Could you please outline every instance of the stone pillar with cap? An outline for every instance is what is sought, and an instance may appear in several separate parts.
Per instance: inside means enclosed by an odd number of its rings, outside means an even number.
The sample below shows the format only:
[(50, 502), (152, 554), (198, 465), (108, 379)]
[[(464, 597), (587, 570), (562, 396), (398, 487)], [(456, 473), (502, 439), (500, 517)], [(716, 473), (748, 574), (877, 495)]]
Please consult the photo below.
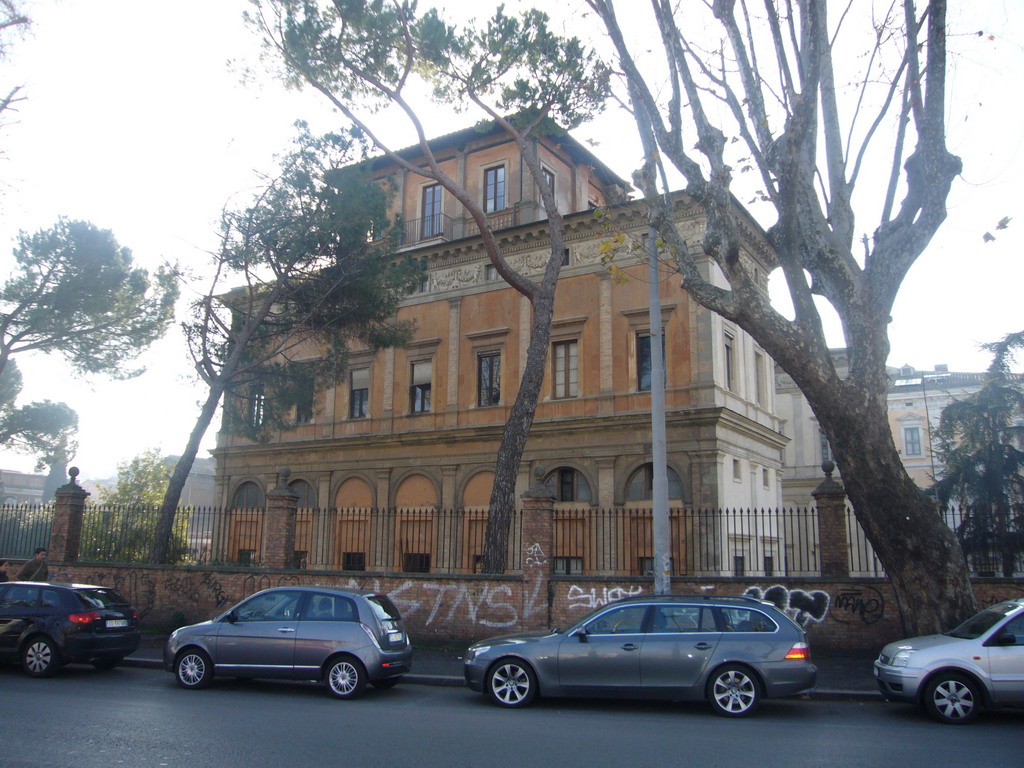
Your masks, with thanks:
[(69, 482), (55, 490), (55, 501), (54, 516), (48, 546), (48, 559), (53, 562), (68, 563), (77, 562), (80, 548), (85, 502), (90, 493), (82, 488), (76, 480), (80, 473), (79, 467), (72, 467), (68, 470)]
[(523, 609), (521, 617), (522, 630), (547, 629), (551, 623), (551, 604), (552, 600), (550, 578), (552, 570), (554, 495), (543, 483), (545, 469), (538, 465), (533, 468), (533, 480), (528, 490), (522, 494), (522, 531)]
[(296, 566), (295, 555), (296, 513), (299, 495), (287, 485), (291, 473), (289, 468), (283, 468), (279, 471), (277, 485), (266, 494), (266, 506), (263, 529), (263, 566), (270, 568), (290, 568)]
[(819, 547), (819, 563), (821, 576), (827, 578), (843, 578), (849, 576), (849, 543), (847, 531), (846, 508), (846, 495), (844, 487), (831, 477), (836, 467), (832, 461), (824, 461), (821, 466), (826, 477), (812, 493), (816, 503)]

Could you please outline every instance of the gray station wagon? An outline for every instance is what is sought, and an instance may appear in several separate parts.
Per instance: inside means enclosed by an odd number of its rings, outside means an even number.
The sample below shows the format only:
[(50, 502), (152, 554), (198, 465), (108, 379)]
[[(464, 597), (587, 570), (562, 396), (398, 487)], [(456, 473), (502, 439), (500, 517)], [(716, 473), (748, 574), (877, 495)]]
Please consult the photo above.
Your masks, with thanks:
[(164, 669), (175, 673), (178, 682), (183, 688), (198, 689), (208, 686), (215, 675), (321, 681), (330, 693), (339, 698), (355, 698), (363, 692), (368, 682), (379, 688), (391, 688), (411, 669), (412, 648), (398, 610), (385, 594), (315, 586), (311, 587), (279, 587), (258, 592), (212, 620), (180, 628), (170, 636), (164, 650)]
[(803, 629), (773, 605), (745, 597), (734, 598), (667, 595), (625, 599), (597, 609), (565, 630), (517, 634), (479, 641), (468, 648), (464, 666), (465, 681), (472, 690), (484, 692), (496, 705), (522, 708), (539, 696), (603, 696), (681, 700), (707, 700), (717, 714), (736, 718), (753, 714), (762, 698), (794, 695), (815, 686), (817, 670), (809, 661), (809, 646)]

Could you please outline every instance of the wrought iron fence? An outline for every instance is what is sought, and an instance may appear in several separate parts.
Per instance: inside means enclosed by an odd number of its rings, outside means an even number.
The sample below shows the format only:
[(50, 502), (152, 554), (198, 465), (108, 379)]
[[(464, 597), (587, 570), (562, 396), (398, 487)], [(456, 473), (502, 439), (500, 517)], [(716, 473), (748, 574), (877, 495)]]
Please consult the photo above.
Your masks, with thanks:
[(48, 547), (54, 511), (52, 505), (37, 505), (18, 504), (0, 506), (0, 555), (6, 558), (23, 559), (29, 558), (37, 547)]
[[(741, 577), (812, 576), (818, 574), (817, 543), (817, 517), (815, 509), (739, 510), (678, 509), (669, 510), (671, 571), (675, 576), (730, 576)], [(554, 520), (553, 568), (555, 575), (598, 574), (639, 576), (652, 574), (654, 565), (652, 513), (650, 509), (597, 509), (556, 509)]]

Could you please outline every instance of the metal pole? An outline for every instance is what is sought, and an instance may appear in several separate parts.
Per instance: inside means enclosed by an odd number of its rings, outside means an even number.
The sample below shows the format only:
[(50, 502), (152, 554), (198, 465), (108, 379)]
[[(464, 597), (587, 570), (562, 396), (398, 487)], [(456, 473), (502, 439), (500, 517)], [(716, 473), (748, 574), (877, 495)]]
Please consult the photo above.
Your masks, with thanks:
[(667, 482), (667, 463), (665, 423), (663, 339), (660, 302), (660, 278), (658, 266), (657, 234), (653, 227), (649, 227), (647, 241), (650, 308), (651, 406), (652, 432), (653, 518), (654, 588), (655, 594), (669, 594), (671, 590), (671, 558)]

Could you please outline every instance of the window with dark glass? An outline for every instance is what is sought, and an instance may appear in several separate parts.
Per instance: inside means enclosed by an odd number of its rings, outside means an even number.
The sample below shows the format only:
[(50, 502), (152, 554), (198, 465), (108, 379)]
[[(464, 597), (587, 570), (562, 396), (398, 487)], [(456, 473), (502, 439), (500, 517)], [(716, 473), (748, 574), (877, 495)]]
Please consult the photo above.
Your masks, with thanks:
[(420, 361), (412, 364), (411, 369), (410, 402), (410, 412), (415, 413), (422, 413), (429, 412), (431, 407), (430, 401), (431, 389), (432, 361)]
[[(651, 336), (649, 332), (642, 332), (636, 334), (637, 364), (637, 391), (649, 391), (651, 387), (652, 360), (651, 355)], [(663, 377), (663, 383), (667, 381), (666, 371), (667, 367), (665, 353), (665, 338), (663, 333), (661, 337), (662, 347)]]
[(434, 237), (442, 234), (443, 228), (441, 203), (442, 199), (440, 185), (436, 184), (423, 188), (422, 199), (421, 235), (423, 239)]
[(503, 165), (485, 169), (484, 182), (484, 202), (485, 212), (489, 213), (505, 209), (505, 169)]
[(233, 496), (232, 506), (241, 509), (252, 509), (264, 507), (265, 497), (261, 488), (255, 482), (247, 481), (239, 485)]
[(315, 383), (312, 376), (303, 376), (298, 383), (298, 389), (295, 407), (295, 423), (299, 425), (313, 422), (315, 399)]
[(478, 355), (478, 406), (489, 406), (498, 405), (500, 401), (500, 352), (487, 352)]
[(724, 354), (725, 378), (726, 388), (730, 390), (734, 390), (734, 336), (728, 333), (724, 334)]
[[(626, 501), (644, 501), (653, 499), (653, 464), (646, 463), (634, 471), (627, 482), (626, 491)], [(682, 486), (678, 475), (672, 468), (666, 467), (668, 499), (683, 499)]]
[(578, 393), (578, 343), (574, 340), (553, 343), (553, 362), (554, 398), (565, 398), (576, 397)]
[(590, 486), (584, 475), (571, 467), (560, 467), (554, 471), (547, 477), (546, 486), (559, 502), (583, 501), (588, 503), (592, 498)]
[(366, 418), (368, 414), (369, 369), (358, 369), (350, 372), (349, 409), (349, 418), (356, 419)]
[(297, 479), (290, 482), (288, 486), (292, 491), (298, 494), (297, 507), (302, 508), (315, 508), (317, 504), (316, 492), (310, 483), (301, 479)]

